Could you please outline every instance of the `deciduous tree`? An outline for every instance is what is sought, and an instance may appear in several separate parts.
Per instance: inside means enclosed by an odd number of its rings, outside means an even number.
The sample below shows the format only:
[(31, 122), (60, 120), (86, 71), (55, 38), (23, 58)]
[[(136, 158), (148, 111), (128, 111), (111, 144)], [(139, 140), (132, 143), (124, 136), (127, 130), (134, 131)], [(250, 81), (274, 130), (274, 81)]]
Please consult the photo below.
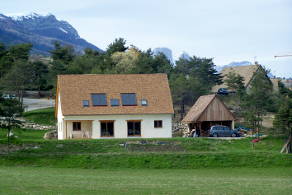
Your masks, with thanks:
[(7, 131), (7, 150), (9, 154), (10, 143), (10, 139), (12, 134), (11, 132), (14, 127), (19, 127), (19, 126), (21, 122), (20, 121), (16, 119), (16, 115), (19, 114), (21, 114), (23, 110), (21, 105), (20, 102), (14, 99), (6, 99), (2, 98), (2, 94), (0, 97), (0, 128), (8, 130)]

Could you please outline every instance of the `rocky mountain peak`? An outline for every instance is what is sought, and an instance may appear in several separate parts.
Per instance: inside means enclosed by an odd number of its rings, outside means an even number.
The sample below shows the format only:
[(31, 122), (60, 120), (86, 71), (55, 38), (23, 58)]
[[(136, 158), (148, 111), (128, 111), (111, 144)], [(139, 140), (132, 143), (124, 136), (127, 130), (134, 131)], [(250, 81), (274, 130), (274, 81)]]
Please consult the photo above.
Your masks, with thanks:
[(49, 51), (53, 49), (53, 43), (57, 41), (64, 45), (72, 45), (76, 51), (82, 53), (85, 48), (90, 48), (95, 50), (102, 51), (100, 49), (93, 45), (89, 43), (80, 37), (76, 29), (66, 21), (58, 20), (53, 14), (41, 15), (36, 13), (32, 13), (24, 16), (5, 16), (4, 14), (0, 14), (0, 42), (10, 45), (20, 43), (33, 43), (33, 52), (44, 54), (49, 54)]

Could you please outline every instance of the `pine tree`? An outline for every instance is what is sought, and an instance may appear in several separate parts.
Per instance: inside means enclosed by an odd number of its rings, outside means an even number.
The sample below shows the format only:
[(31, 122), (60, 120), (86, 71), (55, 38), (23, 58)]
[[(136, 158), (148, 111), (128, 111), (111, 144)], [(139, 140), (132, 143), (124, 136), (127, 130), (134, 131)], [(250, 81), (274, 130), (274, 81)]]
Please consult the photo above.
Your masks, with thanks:
[(262, 118), (264, 114), (266, 114), (267, 111), (271, 105), (271, 99), (273, 95), (272, 92), (273, 89), (272, 84), (269, 78), (267, 77), (268, 71), (262, 67), (255, 73), (254, 72), (253, 80), (252, 80), (250, 89), (248, 89), (248, 93), (247, 94), (244, 98), (242, 104), (242, 106), (244, 110), (244, 116), (245, 120), (248, 124), (250, 126), (255, 129), (256, 129), (258, 136), (260, 130), (262, 126)]

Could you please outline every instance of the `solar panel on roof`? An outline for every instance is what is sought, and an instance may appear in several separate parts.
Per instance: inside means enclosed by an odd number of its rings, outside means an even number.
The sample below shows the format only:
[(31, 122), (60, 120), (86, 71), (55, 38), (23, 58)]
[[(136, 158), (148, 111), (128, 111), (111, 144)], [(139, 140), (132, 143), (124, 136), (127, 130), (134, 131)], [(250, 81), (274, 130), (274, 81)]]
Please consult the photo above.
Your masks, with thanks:
[(121, 94), (122, 104), (124, 106), (132, 106), (137, 105), (136, 96), (136, 94), (134, 93), (123, 93)]
[(92, 102), (93, 106), (105, 106), (107, 105), (106, 94), (102, 93), (98, 93), (100, 94), (91, 94)]
[(119, 99), (112, 99), (110, 100), (111, 106), (119, 106)]

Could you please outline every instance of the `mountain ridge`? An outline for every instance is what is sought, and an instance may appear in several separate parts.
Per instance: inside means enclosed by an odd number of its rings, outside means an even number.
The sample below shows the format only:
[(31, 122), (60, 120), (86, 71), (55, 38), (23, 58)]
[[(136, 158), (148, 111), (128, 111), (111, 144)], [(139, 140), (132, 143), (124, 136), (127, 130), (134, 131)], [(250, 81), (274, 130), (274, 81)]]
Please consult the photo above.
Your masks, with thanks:
[(83, 53), (84, 48), (88, 48), (99, 51), (103, 51), (101, 49), (81, 38), (78, 33), (76, 29), (66, 21), (59, 20), (52, 14), (45, 15), (41, 15), (34, 13), (24, 16), (13, 17), (4, 15), (0, 13), (0, 42), (4, 43), (5, 45), (9, 45), (25, 43), (29, 43), (33, 44), (32, 53), (45, 55), (49, 55), (50, 50), (54, 49), (54, 42), (59, 42), (63, 45), (70, 45), (74, 48), (77, 53)]

